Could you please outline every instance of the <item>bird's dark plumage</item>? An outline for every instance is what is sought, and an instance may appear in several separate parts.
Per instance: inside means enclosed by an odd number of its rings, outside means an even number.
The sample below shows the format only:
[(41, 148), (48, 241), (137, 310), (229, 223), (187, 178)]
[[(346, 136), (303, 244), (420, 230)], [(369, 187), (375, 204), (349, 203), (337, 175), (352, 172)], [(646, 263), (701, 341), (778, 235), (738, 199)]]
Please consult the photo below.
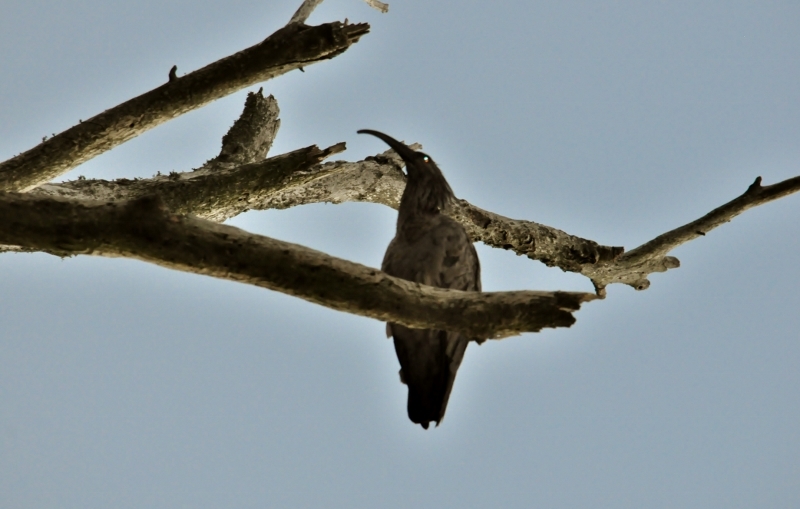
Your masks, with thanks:
[[(359, 133), (371, 134), (385, 141), (406, 162), (407, 182), (399, 207), (396, 235), (388, 247), (382, 265), (383, 271), (396, 277), (437, 287), (471, 291), (481, 291), (479, 262), (476, 251), (463, 226), (440, 212), (456, 197), (441, 172), (431, 158), (380, 132), (360, 129)], [(401, 367), (401, 381), (408, 386), (408, 414), (411, 421), (427, 429), (431, 421), (440, 422), (444, 415), (455, 377), (470, 338), (460, 333), (437, 330), (410, 329), (401, 325), (388, 323), (386, 333), (394, 338), (394, 345)]]

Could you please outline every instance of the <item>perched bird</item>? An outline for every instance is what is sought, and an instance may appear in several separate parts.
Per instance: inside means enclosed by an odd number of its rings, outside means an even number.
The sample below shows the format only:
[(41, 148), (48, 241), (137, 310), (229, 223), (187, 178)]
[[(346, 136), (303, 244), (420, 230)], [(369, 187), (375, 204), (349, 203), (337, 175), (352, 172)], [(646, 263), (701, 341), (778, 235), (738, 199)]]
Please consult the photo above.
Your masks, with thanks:
[[(407, 181), (399, 206), (396, 235), (387, 248), (381, 269), (392, 276), (436, 287), (472, 291), (481, 291), (479, 262), (475, 248), (462, 225), (442, 213), (448, 203), (454, 200), (455, 196), (440, 170), (430, 157), (380, 132), (360, 129), (358, 133), (371, 134), (386, 142), (406, 163)], [(438, 330), (411, 329), (398, 324), (387, 323), (387, 336), (393, 337), (395, 349), (401, 367), (400, 380), (409, 387), (407, 408), (409, 419), (427, 429), (432, 420), (438, 425), (444, 416), (453, 383), (468, 343), (472, 339), (482, 343), (483, 338), (470, 338), (460, 333)]]

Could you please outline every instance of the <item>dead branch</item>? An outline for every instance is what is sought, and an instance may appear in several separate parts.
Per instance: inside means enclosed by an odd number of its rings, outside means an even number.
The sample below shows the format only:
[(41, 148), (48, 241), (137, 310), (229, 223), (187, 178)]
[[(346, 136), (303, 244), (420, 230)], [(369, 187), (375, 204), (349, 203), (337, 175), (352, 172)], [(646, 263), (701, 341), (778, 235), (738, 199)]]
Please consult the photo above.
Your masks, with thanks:
[[(305, 23), (308, 18), (318, 5), (322, 3), (323, 0), (304, 0), (304, 1), (292, 17), (289, 23)], [(376, 0), (364, 0), (371, 7), (383, 13), (388, 13), (389, 5)]]
[(569, 327), (575, 320), (572, 314), (582, 303), (595, 299), (593, 294), (565, 292), (465, 292), (438, 289), (391, 277), (377, 270), (333, 257), (305, 247), (247, 233), (236, 228), (169, 212), (157, 198), (148, 197), (133, 201), (104, 203), (40, 197), (17, 193), (0, 193), (0, 242), (63, 255), (81, 254), (138, 259), (173, 269), (251, 284), (290, 294), (331, 308), (413, 327), (460, 331), (475, 337), (494, 337), (539, 330), (544, 327)]
[[(399, 158), (391, 151), (357, 162), (339, 161), (317, 165), (317, 161), (343, 148), (338, 144), (323, 151), (311, 147), (249, 165), (209, 173), (200, 170), (168, 177), (130, 181), (124, 179), (111, 182), (90, 180), (46, 185), (33, 192), (38, 195), (60, 196), (81, 199), (132, 199), (149, 194), (160, 195), (171, 210), (221, 221), (248, 210), (281, 209), (304, 204), (321, 202), (338, 203), (354, 201), (378, 203), (397, 208), (405, 183)], [(664, 234), (633, 250), (623, 253), (623, 248), (600, 245), (593, 241), (570, 235), (560, 230), (529, 221), (511, 219), (481, 209), (461, 199), (448, 213), (462, 223), (475, 241), (481, 241), (490, 246), (509, 250), (563, 270), (583, 274), (592, 280), (600, 296), (604, 295), (607, 284), (623, 283), (642, 291), (649, 287), (648, 274), (679, 267), (679, 259), (666, 255), (671, 250), (702, 235), (748, 209), (782, 197), (800, 190), (800, 176), (771, 186), (761, 187), (759, 178), (743, 195), (689, 224)]]
[(748, 209), (767, 203), (800, 191), (800, 176), (791, 178), (775, 184), (761, 187), (762, 179), (759, 175), (742, 195), (717, 208), (700, 218), (685, 225), (665, 233), (632, 250), (628, 251), (611, 263), (599, 263), (593, 266), (584, 266), (581, 273), (592, 279), (599, 295), (603, 296), (607, 285), (613, 283), (625, 283), (640, 291), (649, 287), (650, 283), (647, 277), (650, 273), (660, 272), (679, 267), (680, 263), (678, 259), (667, 254), (678, 246), (705, 235), (711, 230), (728, 222)]
[[(326, 202), (330, 203), (361, 202), (381, 203), (396, 209), (405, 184), (401, 161), (392, 150), (358, 162), (337, 161), (311, 167), (312, 157), (324, 158), (338, 150), (337, 145), (322, 152), (306, 152), (317, 147), (303, 149), (259, 163), (235, 168), (220, 168), (212, 164), (215, 159), (196, 171), (133, 181), (124, 178), (115, 181), (95, 180), (79, 180), (56, 184), (46, 184), (34, 190), (33, 194), (95, 200), (131, 200), (150, 194), (161, 196), (170, 210), (218, 221), (228, 219), (248, 210), (282, 209), (304, 204)], [(529, 221), (510, 219), (479, 208), (464, 200), (459, 200), (457, 207), (447, 212), (463, 224), (473, 239), (494, 247), (512, 250), (516, 253), (568, 271), (581, 272), (583, 266), (613, 259), (624, 251), (621, 247), (602, 246), (593, 241), (570, 235), (560, 230)]]
[(365, 0), (366, 3), (371, 7), (383, 13), (387, 13), (389, 9), (389, 5), (381, 2), (378, 0)]
[(369, 30), (369, 24), (351, 25), (335, 22), (312, 27), (300, 24), (291, 24), (279, 30), (260, 43), (181, 77), (171, 71), (172, 79), (155, 89), (110, 109), (51, 138), (31, 149), (0, 164), (0, 190), (28, 191), (121, 144), (166, 121), (251, 85), (268, 80), (292, 70), (334, 57), (347, 49)]
[[(277, 190), (304, 184), (326, 173), (331, 167), (315, 167), (317, 163), (333, 154), (344, 151), (344, 142), (322, 150), (314, 146), (264, 160), (280, 126), (278, 105), (273, 96), (264, 98), (260, 89), (257, 93), (249, 93), (242, 114), (222, 139), (222, 148), (219, 155), (193, 171), (160, 175), (150, 179), (119, 179), (112, 181), (97, 179), (80, 179), (57, 184), (44, 184), (30, 192), (35, 195), (99, 201), (134, 200), (147, 195), (157, 196), (174, 212), (189, 214), (220, 222), (245, 211)], [(0, 246), (0, 252), (20, 249), (13, 246)]]
[(279, 108), (276, 99), (271, 95), (265, 98), (261, 87), (257, 92), (249, 92), (242, 113), (222, 139), (222, 148), (218, 156), (210, 162), (216, 163), (247, 164), (263, 160), (267, 155), (280, 127)]
[[(146, 179), (106, 181), (81, 179), (60, 184), (46, 184), (33, 191), (35, 195), (70, 198), (74, 200), (126, 201), (155, 195), (173, 212), (221, 221), (251, 209), (286, 208), (308, 203), (358, 201), (378, 203), (397, 208), (405, 183), (401, 160), (392, 150), (358, 162), (339, 161), (318, 165), (325, 158), (344, 149), (344, 143), (320, 150), (315, 145), (263, 161), (280, 126), (277, 103), (272, 95), (265, 99), (260, 91), (249, 94), (243, 113), (225, 136), (220, 154), (197, 170)], [(447, 213), (462, 223), (473, 239), (494, 247), (506, 249), (564, 270), (583, 274), (592, 280), (599, 295), (603, 296), (608, 283), (625, 283), (641, 291), (649, 287), (648, 275), (680, 266), (678, 259), (666, 254), (674, 248), (698, 237), (750, 208), (795, 192), (800, 188), (798, 178), (762, 188), (759, 179), (743, 195), (692, 223), (662, 235), (628, 253), (621, 247), (605, 246), (532, 221), (511, 219), (479, 208), (461, 199)], [(80, 139), (90, 140), (100, 131), (74, 131), (102, 117), (119, 123), (127, 111), (144, 105), (144, 98), (153, 96), (163, 108), (177, 108), (181, 103), (180, 94), (193, 89), (161, 90), (175, 82), (188, 84), (187, 78), (212, 77), (254, 58), (254, 54), (269, 54), (284, 66), (297, 64), (304, 50), (287, 50), (285, 46), (315, 40), (311, 33), (326, 27), (328, 36), (337, 29), (339, 39), (332, 35), (322, 58), (332, 58), (369, 29), (367, 25), (348, 33), (345, 26), (336, 23), (317, 27), (296, 26), (294, 30), (282, 29), (260, 44), (179, 79), (172, 73), (170, 83), (106, 112), (55, 137), (32, 150), (0, 165), (0, 189), (5, 176), (12, 175), (5, 183), (32, 182), (51, 177), (34, 165), (60, 159), (66, 169), (82, 161), (68, 162), (69, 157), (91, 157), (123, 141), (164, 120), (152, 115), (149, 126), (140, 122), (101, 132), (95, 140), (95, 149), (89, 142), (79, 151)], [(1, 246), (0, 251), (30, 251), (31, 246)], [(69, 143), (74, 143), (74, 150), (58, 151)], [(28, 179), (18, 176), (33, 167)], [(275, 72), (259, 68), (254, 74)], [(155, 97), (160, 89), (165, 97)]]
[[(679, 259), (665, 255), (676, 247), (702, 235), (748, 209), (788, 195), (800, 190), (800, 176), (771, 186), (761, 187), (759, 177), (744, 195), (716, 209), (700, 219), (663, 235), (627, 253), (622, 247), (605, 246), (532, 221), (511, 219), (479, 208), (464, 200), (459, 200), (455, 207), (446, 212), (464, 225), (472, 238), (493, 247), (506, 249), (563, 270), (582, 274), (590, 278), (601, 296), (609, 283), (623, 283), (642, 291), (649, 287), (648, 274), (663, 271), (680, 266)], [(401, 161), (392, 150), (355, 163), (338, 162), (328, 163), (322, 166), (335, 165), (335, 169), (324, 176), (300, 186), (276, 190), (265, 202), (252, 208), (286, 208), (303, 204), (321, 202), (340, 203), (350, 201), (380, 203), (396, 209), (405, 184)]]
[(252, 208), (276, 189), (302, 185), (326, 174), (333, 167), (316, 165), (322, 160), (345, 149), (344, 142), (321, 150), (315, 145), (257, 162), (229, 168), (204, 167), (195, 171), (156, 176), (150, 179), (84, 180), (77, 180), (59, 184), (46, 184), (32, 191), (31, 195), (43, 197), (47, 196), (94, 201), (120, 201), (133, 200), (146, 196), (158, 196), (172, 212), (192, 215), (220, 222)]
[(305, 22), (317, 6), (322, 3), (323, 0), (304, 0), (300, 7), (299, 7), (290, 20), (288, 24), (297, 23), (305, 23)]

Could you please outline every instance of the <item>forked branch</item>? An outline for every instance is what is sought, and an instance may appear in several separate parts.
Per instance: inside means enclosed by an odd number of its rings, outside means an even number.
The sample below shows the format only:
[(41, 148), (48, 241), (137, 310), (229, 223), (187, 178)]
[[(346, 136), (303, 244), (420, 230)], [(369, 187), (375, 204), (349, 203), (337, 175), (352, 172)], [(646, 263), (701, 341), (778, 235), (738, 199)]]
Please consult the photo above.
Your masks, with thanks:
[(646, 276), (654, 272), (663, 272), (669, 269), (679, 267), (680, 263), (677, 258), (667, 255), (670, 251), (685, 243), (705, 235), (711, 230), (728, 222), (748, 209), (767, 203), (800, 191), (800, 175), (766, 187), (761, 185), (762, 178), (758, 176), (742, 195), (717, 208), (700, 218), (685, 225), (665, 233), (634, 249), (626, 252), (612, 262), (584, 266), (581, 273), (592, 279), (599, 295), (603, 296), (607, 285), (613, 283), (625, 283), (639, 290), (648, 288), (650, 283)]

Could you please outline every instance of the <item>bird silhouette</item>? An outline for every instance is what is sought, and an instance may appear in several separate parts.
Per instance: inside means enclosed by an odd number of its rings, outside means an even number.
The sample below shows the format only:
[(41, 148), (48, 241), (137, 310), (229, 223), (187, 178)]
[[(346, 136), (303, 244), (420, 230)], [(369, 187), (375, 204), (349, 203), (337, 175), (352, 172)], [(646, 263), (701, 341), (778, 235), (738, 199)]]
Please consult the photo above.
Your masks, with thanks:
[[(387, 135), (373, 130), (361, 130), (357, 132), (375, 136), (387, 143), (406, 163), (407, 182), (399, 206), (396, 234), (386, 250), (381, 270), (395, 277), (436, 287), (470, 291), (481, 291), (480, 266), (476, 250), (462, 225), (442, 213), (455, 196), (440, 170), (428, 154), (417, 151)], [(412, 329), (399, 324), (387, 323), (387, 336), (393, 337), (395, 350), (401, 367), (400, 379), (408, 388), (407, 408), (409, 419), (427, 429), (431, 421), (436, 421), (437, 427), (443, 418), (456, 375), (470, 339), (481, 343), (485, 338), (470, 338), (459, 332), (427, 329)]]

